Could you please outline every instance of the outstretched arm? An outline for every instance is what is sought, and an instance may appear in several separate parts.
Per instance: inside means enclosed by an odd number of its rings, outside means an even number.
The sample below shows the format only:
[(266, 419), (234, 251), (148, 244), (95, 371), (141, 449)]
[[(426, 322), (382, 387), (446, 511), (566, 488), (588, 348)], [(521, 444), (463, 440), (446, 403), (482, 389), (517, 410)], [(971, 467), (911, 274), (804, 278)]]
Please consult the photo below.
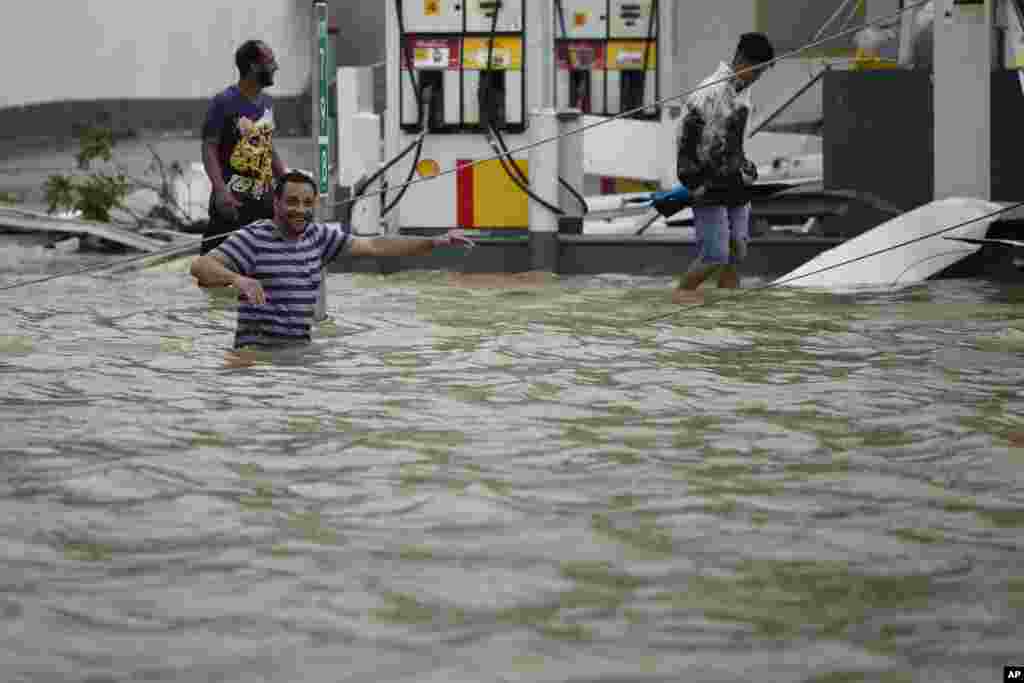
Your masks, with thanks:
[(418, 256), (429, 254), (434, 248), (444, 246), (457, 246), (472, 248), (475, 244), (460, 230), (451, 230), (443, 235), (431, 238), (402, 237), (366, 238), (353, 238), (350, 253), (354, 256), (385, 257)]

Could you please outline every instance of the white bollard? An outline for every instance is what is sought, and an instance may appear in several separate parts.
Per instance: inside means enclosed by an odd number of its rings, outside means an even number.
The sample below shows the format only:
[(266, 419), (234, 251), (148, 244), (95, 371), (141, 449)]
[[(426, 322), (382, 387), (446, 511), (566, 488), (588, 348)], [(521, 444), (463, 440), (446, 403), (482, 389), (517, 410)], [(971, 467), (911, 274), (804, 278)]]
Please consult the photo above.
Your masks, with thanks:
[[(531, 192), (556, 208), (559, 204), (558, 170), (559, 166), (559, 146), (556, 139), (559, 129), (558, 115), (552, 108), (531, 111), (530, 136), (532, 146), (529, 151), (529, 176)], [(531, 269), (557, 272), (559, 244), (557, 236), (558, 215), (537, 201), (531, 199), (528, 211)]]
[[(558, 183), (559, 159), (559, 150), (557, 138), (559, 131), (558, 114), (551, 108), (531, 111), (530, 138), (532, 147), (528, 151), (530, 188), (534, 194), (555, 206), (559, 206), (559, 187)], [(529, 227), (532, 232), (553, 232), (557, 230), (557, 215), (536, 201), (531, 201), (529, 205)]]
[[(371, 113), (360, 113), (352, 117), (351, 124), (353, 139), (347, 150), (349, 157), (345, 159), (345, 166), (349, 169), (353, 184), (361, 178), (368, 178), (382, 166), (381, 149), (379, 137), (380, 117)], [(381, 210), (380, 181), (364, 189), (365, 195), (352, 206), (351, 223), (354, 235), (376, 235), (381, 233)]]
[[(577, 109), (566, 109), (558, 113), (559, 129), (559, 176), (570, 186), (583, 196), (584, 173), (583, 168), (583, 133), (574, 133), (582, 123), (582, 112)], [(567, 189), (559, 183), (560, 208), (568, 215), (581, 215), (584, 211), (578, 199)]]

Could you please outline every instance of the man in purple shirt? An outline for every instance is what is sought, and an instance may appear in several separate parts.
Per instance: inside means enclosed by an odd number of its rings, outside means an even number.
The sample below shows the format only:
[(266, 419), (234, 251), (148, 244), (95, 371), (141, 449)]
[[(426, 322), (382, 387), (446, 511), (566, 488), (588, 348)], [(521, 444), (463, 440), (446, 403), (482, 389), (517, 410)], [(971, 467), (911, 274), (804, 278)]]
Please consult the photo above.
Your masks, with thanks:
[(226, 88), (212, 99), (202, 131), (202, 154), (203, 164), (212, 186), (208, 221), (200, 251), (204, 254), (215, 247), (237, 228), (255, 221), (273, 217), (272, 184), (274, 179), (283, 175), (285, 168), (274, 148), (273, 139), (275, 128), (272, 98), (263, 91), (273, 84), (278, 66), (272, 49), (260, 40), (249, 40), (242, 44), (235, 53), (235, 62), (240, 74), (238, 82)]

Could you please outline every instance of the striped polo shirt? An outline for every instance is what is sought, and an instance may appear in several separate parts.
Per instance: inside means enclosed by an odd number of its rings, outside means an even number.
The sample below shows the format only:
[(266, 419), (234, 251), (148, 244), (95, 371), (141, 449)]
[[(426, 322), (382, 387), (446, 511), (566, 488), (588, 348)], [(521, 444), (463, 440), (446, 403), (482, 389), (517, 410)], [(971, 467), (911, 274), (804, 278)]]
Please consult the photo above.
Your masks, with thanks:
[(288, 239), (272, 220), (262, 220), (238, 229), (212, 252), (229, 268), (242, 275), (259, 280), (268, 298), (264, 305), (256, 305), (240, 299), (234, 347), (238, 348), (247, 345), (270, 346), (311, 341), (311, 330), (322, 277), (322, 267), (344, 250), (351, 249), (350, 227), (334, 223), (310, 223), (298, 240)]

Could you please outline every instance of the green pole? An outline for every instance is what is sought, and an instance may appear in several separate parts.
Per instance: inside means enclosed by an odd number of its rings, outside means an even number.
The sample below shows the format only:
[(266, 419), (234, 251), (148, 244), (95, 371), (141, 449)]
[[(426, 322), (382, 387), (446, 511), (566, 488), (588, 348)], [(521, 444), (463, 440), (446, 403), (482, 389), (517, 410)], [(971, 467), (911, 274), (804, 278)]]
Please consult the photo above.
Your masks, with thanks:
[[(315, 43), (313, 71), (314, 84), (312, 101), (313, 117), (313, 131), (318, 167), (317, 176), (320, 201), (314, 218), (321, 223), (328, 220), (334, 215), (333, 194), (330, 179), (330, 158), (328, 102), (328, 52), (327, 48), (328, 22), (328, 6), (326, 0), (313, 0), (313, 16)], [(325, 267), (322, 277), (315, 313), (315, 320), (323, 321), (327, 318), (326, 307), (327, 292), (326, 285), (328, 272)]]
[(337, 43), (338, 28), (328, 26), (328, 47), (327, 52), (328, 74), (328, 91), (327, 112), (330, 155), (332, 159), (338, 160), (337, 137)]
[(317, 28), (318, 50), (318, 101), (317, 105), (319, 124), (318, 131), (319, 189), (321, 197), (326, 197), (329, 192), (330, 135), (329, 130), (328, 99), (329, 76), (328, 67), (328, 33), (327, 6), (326, 2), (317, 2), (315, 6)]

